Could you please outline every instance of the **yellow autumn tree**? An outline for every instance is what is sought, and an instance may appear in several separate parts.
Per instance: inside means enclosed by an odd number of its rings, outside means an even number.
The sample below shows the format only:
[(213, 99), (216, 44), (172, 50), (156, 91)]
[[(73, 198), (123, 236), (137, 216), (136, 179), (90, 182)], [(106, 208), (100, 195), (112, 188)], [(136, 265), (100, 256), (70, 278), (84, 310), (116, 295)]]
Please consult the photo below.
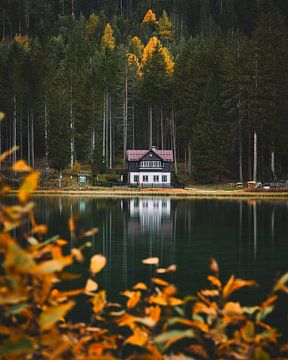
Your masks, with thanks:
[(143, 24), (150, 23), (156, 23), (156, 20), (157, 22), (156, 16), (150, 8), (145, 15), (142, 22)]
[(142, 60), (143, 64), (144, 63), (146, 62), (148, 58), (154, 51), (157, 45), (161, 47), (162, 45), (160, 41), (159, 41), (157, 37), (154, 36), (149, 39), (149, 40), (143, 51)]
[(156, 48), (160, 49), (160, 51), (163, 57), (167, 74), (170, 75), (173, 73), (174, 67), (174, 63), (171, 55), (168, 49), (162, 45), (161, 41), (156, 37), (155, 36), (150, 38), (146, 46), (143, 51), (142, 60), (142, 62), (144, 65), (147, 61), (153, 54)]
[(164, 10), (162, 15), (159, 20), (159, 35), (162, 37), (160, 38), (171, 40), (173, 39), (172, 27), (172, 23), (166, 11)]
[(129, 45), (129, 53), (132, 54), (136, 55), (139, 59), (142, 55), (142, 54), (144, 47), (140, 38), (136, 36), (135, 36), (130, 40)]
[(108, 23), (107, 23), (104, 29), (104, 32), (101, 41), (101, 47), (104, 48), (114, 49), (116, 45), (115, 44), (115, 39), (113, 34), (113, 30), (110, 24)]
[(169, 51), (166, 47), (162, 47), (162, 52), (166, 68), (166, 71), (168, 75), (172, 75), (172, 74), (174, 70), (174, 62), (171, 55)]
[(96, 33), (99, 21), (99, 16), (94, 13), (92, 13), (89, 17), (89, 18), (85, 27), (85, 33), (86, 37), (90, 38), (92, 36)]

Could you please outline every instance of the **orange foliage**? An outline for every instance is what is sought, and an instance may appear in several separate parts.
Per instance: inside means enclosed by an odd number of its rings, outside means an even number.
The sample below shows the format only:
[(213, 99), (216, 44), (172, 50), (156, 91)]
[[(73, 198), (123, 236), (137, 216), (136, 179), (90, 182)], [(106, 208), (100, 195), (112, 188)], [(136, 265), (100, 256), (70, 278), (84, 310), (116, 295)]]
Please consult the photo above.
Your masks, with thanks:
[(150, 8), (145, 15), (142, 22), (145, 24), (150, 23), (155, 23), (157, 21), (156, 16)]
[(172, 59), (172, 57), (169, 51), (166, 47), (165, 48), (157, 37), (153, 36), (149, 40), (146, 46), (143, 51), (142, 60), (143, 63), (145, 64), (149, 58), (153, 55), (153, 53), (156, 49), (156, 48), (160, 49), (161, 55), (162, 53), (164, 64), (165, 62), (166, 71), (168, 75), (172, 75), (174, 68), (174, 63)]

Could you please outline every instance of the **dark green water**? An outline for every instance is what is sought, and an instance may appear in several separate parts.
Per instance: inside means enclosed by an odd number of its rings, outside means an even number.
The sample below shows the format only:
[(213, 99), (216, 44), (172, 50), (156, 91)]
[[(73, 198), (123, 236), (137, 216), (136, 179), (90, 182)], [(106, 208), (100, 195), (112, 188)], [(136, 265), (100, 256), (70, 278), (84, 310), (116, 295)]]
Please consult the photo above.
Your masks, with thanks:
[(84, 274), (80, 283), (84, 283), (88, 273), (89, 257), (96, 253), (103, 253), (108, 259), (107, 267), (97, 277), (96, 281), (114, 297), (122, 290), (138, 281), (146, 281), (153, 273), (152, 267), (141, 264), (141, 259), (152, 256), (158, 256), (163, 266), (176, 263), (179, 271), (168, 278), (176, 283), (181, 294), (186, 294), (205, 286), (209, 260), (211, 256), (216, 258), (220, 266), (222, 279), (233, 273), (239, 277), (256, 279), (261, 287), (256, 290), (248, 290), (247, 297), (252, 302), (256, 301), (270, 288), (277, 277), (288, 270), (288, 201), (280, 201), (188, 200), (177, 200), (166, 198), (115, 199), (111, 198), (67, 197), (36, 197), (37, 209), (37, 220), (49, 224), (49, 235), (57, 234), (69, 240), (72, 247), (78, 247), (81, 243), (72, 243), (67, 224), (68, 218), (72, 215), (79, 215), (79, 223), (83, 229), (98, 227), (100, 232), (91, 238), (92, 247), (86, 250), (87, 263), (73, 265), (72, 271)]

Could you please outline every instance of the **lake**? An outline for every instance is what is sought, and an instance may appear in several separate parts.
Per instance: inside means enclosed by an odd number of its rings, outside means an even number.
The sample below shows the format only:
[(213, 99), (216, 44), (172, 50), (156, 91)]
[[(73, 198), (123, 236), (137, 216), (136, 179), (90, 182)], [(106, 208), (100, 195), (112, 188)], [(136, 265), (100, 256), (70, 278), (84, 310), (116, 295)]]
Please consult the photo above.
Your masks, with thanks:
[[(74, 242), (70, 236), (67, 223), (68, 218), (73, 215), (78, 217), (80, 227), (87, 230), (96, 226), (100, 231), (91, 238), (91, 247), (85, 250), (87, 263), (73, 265), (71, 271), (82, 274), (82, 279), (76, 285), (83, 285), (88, 275), (89, 259), (93, 254), (102, 253), (107, 257), (107, 267), (95, 278), (99, 285), (107, 290), (111, 297), (117, 298), (119, 292), (139, 281), (146, 281), (153, 273), (153, 266), (142, 265), (141, 260), (153, 256), (158, 256), (162, 267), (177, 263), (177, 273), (170, 275), (168, 279), (175, 282), (181, 294), (187, 294), (207, 285), (208, 266), (211, 256), (215, 257), (219, 264), (222, 278), (226, 279), (232, 273), (241, 278), (257, 280), (261, 286), (258, 290), (247, 290), (249, 301), (258, 301), (272, 285), (277, 277), (288, 270), (288, 201), (255, 200), (171, 199), (167, 197), (117, 198), (38, 196), (36, 200), (37, 206), (37, 220), (49, 224), (49, 235), (57, 234), (69, 240), (70, 247), (79, 247), (84, 241)], [(76, 284), (71, 283), (69, 287), (73, 288)]]

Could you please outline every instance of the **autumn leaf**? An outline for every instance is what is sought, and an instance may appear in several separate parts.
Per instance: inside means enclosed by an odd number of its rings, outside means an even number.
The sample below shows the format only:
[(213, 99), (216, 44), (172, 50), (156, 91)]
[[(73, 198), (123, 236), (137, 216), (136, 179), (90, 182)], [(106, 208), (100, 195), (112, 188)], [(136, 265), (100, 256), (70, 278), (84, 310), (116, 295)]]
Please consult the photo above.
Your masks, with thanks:
[(96, 314), (100, 313), (104, 308), (106, 304), (106, 292), (103, 290), (94, 295), (92, 302), (93, 306), (93, 312)]
[(19, 149), (19, 146), (15, 146), (13, 147), (9, 150), (6, 151), (1, 154), (0, 155), (0, 162), (2, 162), (7, 158), (10, 156)]
[(224, 298), (228, 298), (232, 293), (241, 288), (244, 287), (256, 286), (257, 284), (255, 281), (249, 280), (235, 279), (235, 277), (236, 276), (232, 275), (226, 284), (223, 289), (223, 296)]
[(34, 271), (36, 273), (42, 273), (47, 274), (62, 271), (64, 267), (65, 267), (71, 264), (72, 262), (72, 257), (70, 256), (66, 256), (64, 257), (56, 258), (54, 259), (45, 261), (37, 266)]
[(98, 228), (93, 228), (89, 230), (84, 233), (83, 233), (81, 237), (90, 237), (94, 235), (99, 231)]
[(105, 256), (104, 258), (104, 256), (100, 254), (97, 254), (93, 256), (90, 261), (90, 272), (93, 274), (95, 274), (101, 271), (105, 266), (107, 261)]
[(156, 285), (161, 286), (167, 286), (170, 284), (166, 281), (158, 278), (152, 278), (151, 281), (153, 283)]
[(148, 337), (147, 333), (146, 333), (139, 328), (137, 328), (139, 327), (135, 328), (133, 335), (132, 335), (126, 339), (125, 344), (130, 344), (141, 347), (144, 347), (145, 345), (148, 341)]
[(44, 224), (39, 224), (41, 225), (37, 225), (33, 227), (32, 232), (33, 234), (37, 234), (41, 236), (47, 233), (48, 229), (46, 225)]
[(141, 282), (138, 283), (133, 286), (134, 291), (135, 290), (142, 290), (144, 291), (148, 289), (146, 284)]
[(71, 253), (73, 257), (74, 258), (78, 261), (76, 262), (83, 263), (85, 260), (85, 258), (82, 253), (81, 250), (80, 250), (76, 248), (72, 248), (71, 251)]
[(286, 285), (288, 281), (288, 273), (285, 274), (279, 279), (274, 287), (273, 291), (275, 292), (277, 291), (281, 291), (281, 290), (285, 292), (288, 292), (287, 289), (288, 291), (287, 285)]
[(162, 274), (167, 273), (171, 273), (176, 272), (177, 268), (178, 267), (174, 264), (166, 268), (159, 268), (155, 271), (158, 273)]
[(193, 330), (191, 329), (187, 329), (189, 330), (173, 330), (165, 332), (155, 337), (154, 341), (157, 343), (166, 343), (166, 342), (170, 345), (175, 342), (182, 339), (187, 338), (194, 338), (195, 334)]
[(25, 203), (28, 199), (31, 194), (35, 191), (38, 185), (40, 174), (39, 172), (32, 172), (25, 178), (18, 192), (18, 197), (20, 201), (20, 202)]
[(35, 348), (35, 346), (32, 340), (27, 337), (24, 336), (18, 337), (8, 339), (3, 342), (0, 347), (0, 354), (6, 358), (8, 360), (8, 356), (14, 359), (14, 356), (20, 354), (21, 358), (23, 358), (23, 354), (30, 352)]
[(14, 242), (11, 242), (8, 246), (8, 248), (6, 256), (4, 263), (4, 268), (9, 271), (9, 268), (13, 268), (18, 270), (21, 273), (29, 273), (35, 270), (36, 264), (33, 258), (33, 256), (24, 250)]
[(76, 229), (76, 219), (74, 217), (70, 217), (68, 221), (69, 231), (72, 233), (74, 233)]
[(214, 285), (219, 288), (223, 287), (222, 286), (222, 285), (221, 281), (217, 278), (213, 276), (208, 276), (208, 280)]
[(193, 354), (201, 357), (201, 359), (209, 360), (209, 356), (205, 348), (201, 345), (195, 344), (191, 344), (193, 345), (189, 345), (187, 349), (188, 349), (188, 351), (193, 353)]
[(98, 284), (94, 281), (92, 279), (88, 279), (85, 286), (85, 293), (89, 293), (97, 290), (98, 288)]
[(132, 297), (131, 295), (127, 302), (127, 307), (131, 309), (132, 308), (133, 308), (137, 305), (141, 298), (141, 292), (139, 291), (135, 291), (134, 293), (133, 291)]
[(150, 265), (158, 265), (159, 263), (159, 258), (157, 257), (151, 257), (149, 258), (143, 259), (142, 262), (143, 264)]
[(65, 316), (67, 312), (71, 310), (71, 309), (74, 305), (74, 301), (72, 301), (67, 302), (67, 303), (48, 308), (47, 310), (42, 312), (40, 316), (39, 322), (41, 330), (44, 331), (52, 328), (55, 324), (58, 321), (63, 317)]
[(209, 267), (211, 271), (212, 272), (217, 275), (219, 274), (219, 267), (217, 261), (213, 258), (211, 258), (210, 262)]
[(171, 297), (169, 299), (168, 297), (167, 303), (168, 301), (168, 305), (173, 307), (175, 306), (179, 306), (183, 304), (183, 300), (179, 299), (180, 298)]
[(151, 319), (155, 321), (156, 323), (160, 320), (161, 314), (161, 308), (157, 305), (155, 306), (150, 306), (147, 308), (147, 312)]
[(15, 162), (12, 167), (12, 170), (15, 172), (31, 172), (32, 170), (32, 169), (24, 160), (20, 160), (16, 162)]

